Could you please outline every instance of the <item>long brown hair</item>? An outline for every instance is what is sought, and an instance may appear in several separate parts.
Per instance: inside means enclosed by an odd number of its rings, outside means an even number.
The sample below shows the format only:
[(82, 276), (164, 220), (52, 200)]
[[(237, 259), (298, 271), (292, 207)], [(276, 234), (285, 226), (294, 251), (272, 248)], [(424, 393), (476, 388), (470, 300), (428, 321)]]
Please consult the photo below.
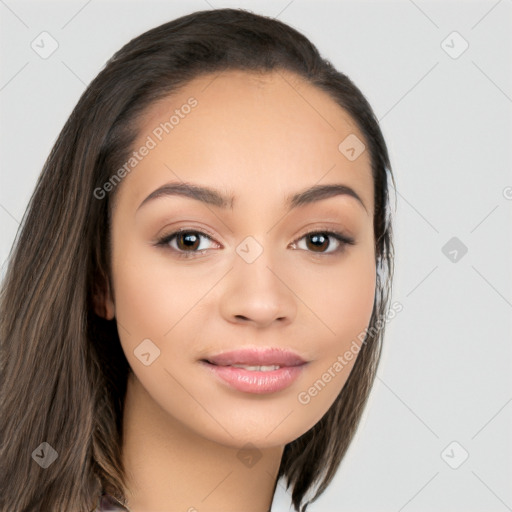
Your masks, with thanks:
[[(94, 314), (93, 298), (108, 287), (110, 271), (109, 241), (110, 211), (115, 190), (100, 201), (94, 194), (129, 157), (136, 134), (137, 119), (147, 107), (200, 75), (228, 70), (267, 71), (288, 69), (329, 94), (357, 123), (371, 157), (375, 196), (374, 225), (377, 283), (373, 314), (353, 370), (335, 402), (315, 426), (285, 447), (278, 475), (285, 477), (295, 509), (305, 512), (307, 504), (300, 508), (308, 492), (317, 486), (315, 500), (330, 483), (355, 433), (375, 377), (384, 330), (381, 320), (387, 313), (393, 270), (393, 251), (387, 176), (393, 179), (386, 145), (376, 118), (367, 100), (347, 76), (336, 70), (303, 35), (280, 21), (239, 9), (221, 9), (196, 12), (164, 24), (137, 36), (115, 54), (85, 90), (62, 130), (45, 163), (14, 243), (1, 293), (1, 366), (2, 382), (0, 431), (2, 436), (1, 458), (4, 469), (0, 486), (1, 511), (91, 511), (103, 489), (124, 501), (125, 476), (121, 461), (123, 405), (130, 368), (122, 350), (115, 320), (107, 321)], [(45, 442), (57, 452), (57, 459), (45, 469), (35, 462), (34, 450), (50, 451)]]

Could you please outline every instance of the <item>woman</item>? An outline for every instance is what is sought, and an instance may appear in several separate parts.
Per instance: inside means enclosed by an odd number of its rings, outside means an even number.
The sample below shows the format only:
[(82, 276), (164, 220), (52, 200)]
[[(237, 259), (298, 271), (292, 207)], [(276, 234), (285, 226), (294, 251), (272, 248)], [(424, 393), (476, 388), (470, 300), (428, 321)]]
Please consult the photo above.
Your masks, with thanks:
[[(195, 12), (148, 31), (121, 48), (87, 88), (62, 131), (44, 167), (14, 247), (2, 291), (1, 313), (2, 353), (2, 458), (9, 471), (1, 481), (1, 511), (212, 510), (269, 511), (279, 477), (285, 478), (297, 512), (321, 494), (332, 479), (354, 435), (375, 376), (391, 288), (393, 253), (387, 175), (393, 180), (385, 142), (370, 105), (354, 84), (322, 57), (304, 36), (279, 21), (232, 8)], [(316, 488), (316, 493), (306, 504), (306, 494)]]

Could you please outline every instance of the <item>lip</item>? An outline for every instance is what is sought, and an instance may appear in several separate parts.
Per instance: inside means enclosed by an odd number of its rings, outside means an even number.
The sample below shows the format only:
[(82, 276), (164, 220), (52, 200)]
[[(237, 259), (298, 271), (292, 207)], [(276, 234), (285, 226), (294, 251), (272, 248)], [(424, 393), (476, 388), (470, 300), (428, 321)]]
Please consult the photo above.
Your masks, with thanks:
[[(260, 394), (273, 393), (287, 388), (300, 376), (308, 363), (294, 352), (280, 349), (243, 349), (223, 353), (200, 360), (200, 363), (217, 378), (236, 390), (247, 393)], [(269, 371), (256, 371), (230, 366), (235, 364), (253, 366), (266, 366), (277, 365), (282, 368)]]
[(307, 362), (297, 354), (291, 351), (277, 348), (256, 349), (252, 348), (246, 348), (225, 352), (205, 358), (202, 360), (218, 366), (227, 366), (235, 364), (239, 364), (256, 366), (267, 365), (278, 365), (284, 367), (292, 367), (301, 365)]

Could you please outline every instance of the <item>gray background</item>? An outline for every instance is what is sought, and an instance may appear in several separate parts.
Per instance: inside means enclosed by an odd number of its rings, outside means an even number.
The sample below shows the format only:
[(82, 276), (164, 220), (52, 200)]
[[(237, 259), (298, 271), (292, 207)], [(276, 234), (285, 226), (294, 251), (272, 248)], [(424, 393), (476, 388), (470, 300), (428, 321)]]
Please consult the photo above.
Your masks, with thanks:
[[(512, 419), (511, 330), (512, 307), (511, 262), (512, 175), (511, 170), (512, 79), (511, 38), (512, 1), (363, 1), (321, 2), (305, 1), (243, 2), (239, 1), (139, 2), (104, 1), (30, 2), (0, 0), (1, 31), (0, 124), (1, 178), (0, 211), (1, 233), (0, 262), (5, 261), (39, 172), (59, 132), (84, 89), (116, 49), (145, 30), (195, 10), (238, 6), (280, 19), (303, 32), (333, 64), (353, 79), (372, 104), (387, 140), (397, 183), (395, 223), (396, 273), (392, 298), (404, 308), (388, 325), (383, 357), (374, 389), (357, 436), (329, 489), (310, 507), (310, 511), (407, 511), (512, 511)], [(58, 42), (58, 49), (45, 60), (29, 46), (45, 30)], [(289, 498), (281, 481), (273, 504), (273, 512), (288, 511)], [(470, 47), (459, 56), (466, 40)]]

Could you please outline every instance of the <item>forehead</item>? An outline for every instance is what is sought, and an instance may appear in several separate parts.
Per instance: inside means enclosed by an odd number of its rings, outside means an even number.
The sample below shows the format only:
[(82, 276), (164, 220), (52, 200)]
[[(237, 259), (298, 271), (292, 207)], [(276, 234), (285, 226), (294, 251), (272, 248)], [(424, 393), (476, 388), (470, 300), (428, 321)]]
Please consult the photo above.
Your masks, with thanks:
[(344, 141), (358, 140), (365, 145), (364, 138), (353, 119), (325, 92), (311, 85), (295, 74), (280, 70), (263, 73), (232, 71), (203, 75), (187, 83), (183, 88), (148, 107), (138, 122), (138, 136), (132, 149), (136, 150), (151, 141), (151, 148), (126, 180), (133, 200), (141, 199), (143, 194), (169, 181), (186, 181), (195, 182), (231, 191), (237, 196), (246, 190), (245, 203), (255, 197), (263, 200), (271, 190), (281, 194), (316, 184), (329, 183), (343, 183), (356, 189), (368, 208), (373, 209), (373, 182), (369, 152), (364, 150), (356, 159), (349, 159), (344, 151)]

